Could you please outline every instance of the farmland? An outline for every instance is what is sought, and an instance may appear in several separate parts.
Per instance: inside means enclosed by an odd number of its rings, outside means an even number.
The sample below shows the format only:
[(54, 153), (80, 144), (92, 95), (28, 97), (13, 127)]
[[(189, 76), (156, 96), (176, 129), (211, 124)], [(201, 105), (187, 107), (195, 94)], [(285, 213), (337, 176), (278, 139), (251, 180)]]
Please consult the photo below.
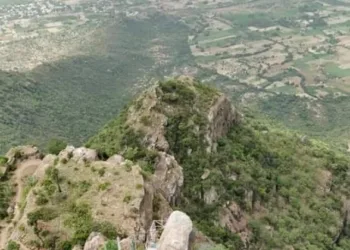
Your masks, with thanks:
[[(237, 103), (254, 108), (294, 129), (329, 140), (341, 147), (346, 148), (349, 137), (347, 130), (348, 124), (346, 120), (350, 90), (349, 82), (350, 78), (350, 1), (310, 1), (306, 2), (294, 1), (260, 0), (258, 1), (228, 1), (219, 3), (208, 1), (206, 6), (196, 5), (200, 15), (185, 18), (185, 22), (191, 27), (192, 32), (189, 38), (190, 48), (197, 64), (200, 68), (209, 70), (215, 74), (226, 77), (226, 81), (223, 87), (233, 91), (233, 95)], [(294, 106), (285, 102), (289, 99), (293, 100)], [(209, 79), (216, 78), (210, 75)]]
[[(206, 82), (214, 83), (233, 99), (236, 105), (267, 116), (287, 126), (300, 132), (327, 140), (346, 150), (350, 137), (348, 122), (350, 105), (350, 1), (341, 0), (308, 1), (256, 0), (252, 1), (234, 0), (163, 0), (100, 0), (96, 1), (82, 0), (18, 0), (14, 1), (0, 0), (0, 77), (8, 83), (0, 86), (0, 95), (8, 97), (0, 112), (2, 119), (0, 123), (0, 151), (13, 144), (37, 141), (39, 145), (48, 138), (66, 136), (73, 139), (71, 143), (79, 143), (83, 141), (109, 119), (134, 95), (158, 79), (184, 74), (196, 77)], [(76, 111), (82, 97), (81, 93), (85, 93), (87, 107), (82, 112)], [(44, 134), (37, 130), (31, 131), (34, 125), (50, 131)], [(84, 128), (84, 134), (78, 138), (74, 137), (80, 128)], [(71, 133), (67, 133), (64, 124), (70, 124)], [(93, 122), (85, 122), (87, 117), (94, 117)], [(101, 103), (100, 98), (110, 101)], [(113, 112), (109, 111), (111, 106), (115, 107)]]

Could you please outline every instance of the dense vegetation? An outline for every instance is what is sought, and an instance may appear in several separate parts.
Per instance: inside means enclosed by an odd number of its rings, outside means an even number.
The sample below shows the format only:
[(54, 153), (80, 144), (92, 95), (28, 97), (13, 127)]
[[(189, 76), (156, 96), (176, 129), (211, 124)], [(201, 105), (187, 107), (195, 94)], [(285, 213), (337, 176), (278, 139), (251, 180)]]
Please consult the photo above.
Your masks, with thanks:
[[(190, 53), (187, 43), (187, 28), (172, 18), (153, 12), (148, 19), (139, 19), (107, 20), (99, 35), (101, 39), (99, 47), (93, 49), (95, 55), (87, 51), (87, 55), (70, 58), (40, 66), (29, 72), (24, 73), (6, 72), (0, 72), (0, 99), (4, 101), (0, 109), (0, 152), (6, 152), (11, 146), (26, 143), (32, 143), (44, 146), (49, 138), (65, 139), (69, 142), (78, 145), (84, 141), (111, 118), (116, 116), (120, 110), (135, 93), (146, 86), (151, 79), (163, 76), (168, 69), (181, 64), (191, 62)], [(159, 46), (163, 49), (158, 52), (153, 52)]]
[[(274, 125), (266, 121), (260, 121), (250, 115), (246, 115), (243, 121), (233, 127), (226, 137), (219, 140), (217, 150), (208, 155), (204, 136), (207, 123), (206, 116), (207, 109), (217, 94), (215, 90), (198, 83), (191, 87), (180, 81), (169, 81), (159, 84), (158, 91), (159, 102), (157, 108), (168, 117), (166, 137), (170, 145), (170, 151), (184, 168), (184, 176), (185, 182), (182, 201), (177, 205), (191, 215), (198, 228), (214, 240), (225, 245), (229, 249), (241, 249), (244, 244), (238, 235), (218, 225), (219, 216), (218, 211), (227, 201), (233, 201), (239, 205), (248, 223), (247, 228), (252, 233), (248, 245), (254, 249), (282, 249), (290, 245), (296, 249), (349, 249), (350, 240), (347, 229), (348, 226), (346, 200), (349, 195), (347, 187), (350, 183), (347, 174), (350, 164), (349, 157), (331, 150), (324, 144), (293, 133), (277, 129)], [(213, 204), (207, 204), (202, 196), (214, 186), (218, 195)], [(97, 147), (100, 142), (105, 148), (110, 141), (99, 137), (100, 141), (95, 141)], [(210, 172), (207, 178), (201, 178), (204, 172)], [(119, 132), (120, 125), (113, 128)], [(114, 129), (110, 126), (109, 131)]]
[(330, 144), (343, 149), (347, 149), (347, 139), (349, 135), (348, 128), (349, 114), (348, 110), (349, 102), (349, 97), (343, 96), (337, 98), (327, 97), (321, 102), (310, 102), (307, 100), (303, 100), (295, 96), (281, 95), (275, 95), (267, 100), (259, 100), (259, 109), (263, 111), (265, 115), (267, 115), (276, 120), (279, 121), (291, 129), (296, 130), (311, 136), (317, 137), (321, 140), (327, 140)]

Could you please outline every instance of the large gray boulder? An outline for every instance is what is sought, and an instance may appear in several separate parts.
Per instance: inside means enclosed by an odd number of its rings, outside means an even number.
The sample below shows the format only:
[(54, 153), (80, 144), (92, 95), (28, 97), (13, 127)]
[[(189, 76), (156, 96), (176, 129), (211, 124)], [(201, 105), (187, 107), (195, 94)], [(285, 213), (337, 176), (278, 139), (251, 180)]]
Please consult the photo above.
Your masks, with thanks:
[(190, 243), (190, 238), (193, 227), (191, 219), (185, 213), (178, 211), (173, 211), (167, 221), (160, 239), (158, 245), (157, 250), (188, 250)]
[(89, 236), (84, 246), (84, 250), (98, 250), (102, 249), (102, 248), (106, 242), (106, 241), (105, 237), (101, 234), (100, 233), (92, 232)]

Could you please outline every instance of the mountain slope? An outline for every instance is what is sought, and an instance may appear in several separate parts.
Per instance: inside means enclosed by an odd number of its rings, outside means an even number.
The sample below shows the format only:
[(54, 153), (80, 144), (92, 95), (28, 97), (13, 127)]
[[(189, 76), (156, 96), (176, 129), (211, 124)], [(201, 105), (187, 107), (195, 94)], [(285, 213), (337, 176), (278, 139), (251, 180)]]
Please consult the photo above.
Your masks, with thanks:
[[(189, 78), (180, 78), (159, 83), (146, 91), (131, 103), (116, 119), (111, 121), (87, 142), (86, 146), (92, 149), (68, 147), (57, 156), (47, 155), (41, 161), (33, 177), (17, 184), (26, 183), (26, 188), (20, 203), (14, 206), (16, 216), (7, 227), (11, 239), (27, 246), (35, 244), (45, 249), (70, 249), (77, 244), (83, 245), (89, 234), (97, 231), (112, 239), (117, 235), (133, 239), (142, 245), (153, 220), (166, 220), (172, 209), (180, 209), (189, 214), (199, 232), (195, 246), (199, 249), (207, 249), (200, 239), (202, 234), (230, 249), (349, 249), (350, 243), (348, 212), (350, 208), (349, 173), (350, 160), (348, 156), (333, 150), (323, 143), (279, 128), (267, 121), (259, 120), (249, 114), (242, 115), (235, 109), (224, 95), (215, 89)], [(11, 151), (7, 156), (12, 162), (7, 183), (16, 182), (15, 177), (23, 161), (42, 158), (41, 154), (28, 155), (21, 147)], [(0, 194), (7, 190), (2, 185)], [(6, 211), (6, 205), (2, 205), (2, 211)]]
[(172, 71), (173, 67), (191, 62), (190, 53), (187, 43), (187, 28), (172, 17), (153, 12), (144, 12), (144, 18), (121, 18), (112, 17), (103, 19), (103, 23), (97, 28), (91, 31), (93, 42), (84, 44), (84, 54), (76, 55), (41, 65), (28, 72), (6, 72), (0, 71), (0, 98), (3, 102), (0, 109), (0, 152), (4, 153), (12, 146), (31, 143), (42, 146), (51, 138), (61, 138), (75, 144), (80, 144), (95, 133), (106, 122), (116, 116), (122, 107), (139, 91), (149, 85), (152, 81)]
[[(214, 131), (225, 127), (225, 120), (232, 129), (208, 140), (208, 129), (214, 123), (210, 119), (210, 110), (220, 94), (215, 90), (187, 80), (163, 82), (155, 89), (155, 97), (148, 104), (158, 113), (162, 114), (163, 118), (148, 115), (144, 108), (146, 103), (139, 103), (147, 99), (147, 94), (132, 104), (124, 114), (122, 120), (113, 121), (88, 142), (88, 146), (99, 149), (102, 154), (110, 155), (116, 150), (135, 161), (139, 161), (145, 166), (145, 170), (153, 169), (154, 163), (147, 158), (149, 150), (160, 150), (172, 155), (183, 168), (184, 184), (175, 204), (190, 214), (197, 224), (198, 228), (216, 241), (225, 243), (228, 248), (240, 249), (248, 246), (253, 249), (327, 249), (332, 248), (347, 249), (350, 241), (346, 233), (341, 233), (339, 241), (334, 242), (341, 229), (344, 221), (347, 227), (347, 205), (349, 193), (346, 187), (350, 181), (347, 175), (350, 163), (348, 157), (329, 149), (326, 145), (289, 132), (276, 129), (272, 126), (256, 120), (252, 117), (245, 117), (241, 122), (238, 114), (232, 113), (234, 120), (216, 118), (222, 123)], [(158, 140), (152, 140), (154, 134), (158, 134)], [(229, 108), (225, 104), (220, 110)], [(119, 135), (122, 139), (116, 141)]]

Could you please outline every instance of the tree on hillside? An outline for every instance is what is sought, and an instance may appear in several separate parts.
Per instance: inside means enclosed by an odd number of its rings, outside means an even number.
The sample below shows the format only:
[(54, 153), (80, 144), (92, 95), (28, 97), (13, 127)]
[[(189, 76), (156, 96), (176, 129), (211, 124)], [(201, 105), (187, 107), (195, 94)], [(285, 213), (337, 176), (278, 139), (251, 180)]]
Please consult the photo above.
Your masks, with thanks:
[(59, 170), (56, 168), (55, 168), (52, 170), (51, 177), (53, 179), (57, 186), (59, 192), (61, 193), (62, 191), (59, 183), (60, 181), (59, 174)]
[(62, 191), (60, 184), (60, 179), (59, 170), (55, 167), (51, 167), (47, 169), (46, 172), (47, 175), (57, 186), (58, 191), (61, 193)]
[(58, 155), (67, 145), (67, 143), (60, 139), (54, 138), (50, 140), (47, 145), (47, 151), (51, 154), (53, 154)]
[(8, 243), (7, 248), (7, 250), (18, 250), (20, 249), (20, 245), (14, 241), (10, 240)]

